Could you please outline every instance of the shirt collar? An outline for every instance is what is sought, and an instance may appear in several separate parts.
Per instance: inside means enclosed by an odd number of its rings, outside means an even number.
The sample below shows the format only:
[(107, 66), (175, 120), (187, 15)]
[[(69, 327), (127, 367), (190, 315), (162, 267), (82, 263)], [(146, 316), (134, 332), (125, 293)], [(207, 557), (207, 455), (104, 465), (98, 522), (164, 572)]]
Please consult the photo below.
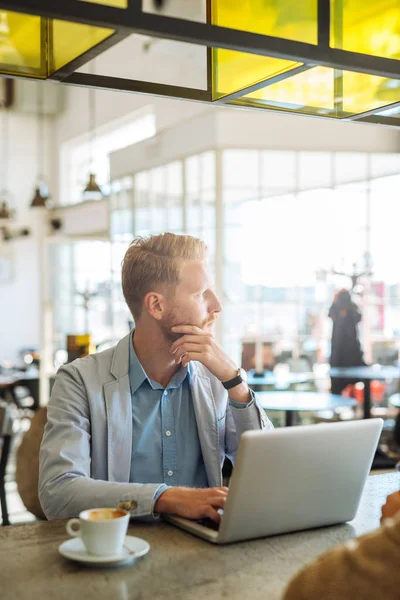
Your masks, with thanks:
[[(149, 378), (139, 360), (134, 349), (133, 342), (133, 334), (130, 339), (129, 350), (129, 375), (131, 392), (132, 396), (146, 380), (153, 389), (164, 389), (159, 383)], [(192, 371), (192, 366), (190, 362), (188, 367), (182, 367), (173, 375), (166, 389), (174, 388), (178, 388), (183, 382), (187, 376), (190, 382), (190, 375)]]
[(133, 346), (133, 336), (131, 336), (129, 347), (129, 376), (130, 382), (131, 394), (134, 394), (137, 390), (143, 383), (148, 378), (137, 356)]

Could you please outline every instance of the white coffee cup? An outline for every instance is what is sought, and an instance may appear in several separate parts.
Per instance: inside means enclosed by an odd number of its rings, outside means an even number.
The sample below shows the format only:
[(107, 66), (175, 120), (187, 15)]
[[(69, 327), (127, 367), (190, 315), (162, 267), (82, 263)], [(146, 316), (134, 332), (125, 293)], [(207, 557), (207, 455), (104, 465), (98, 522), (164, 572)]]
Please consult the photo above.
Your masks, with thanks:
[(73, 537), (80, 537), (84, 544), (88, 553), (103, 556), (120, 554), (122, 549), (129, 522), (130, 515), (127, 511), (116, 508), (100, 508), (86, 510), (80, 513), (78, 518), (74, 518), (69, 520), (66, 526), (67, 533)]

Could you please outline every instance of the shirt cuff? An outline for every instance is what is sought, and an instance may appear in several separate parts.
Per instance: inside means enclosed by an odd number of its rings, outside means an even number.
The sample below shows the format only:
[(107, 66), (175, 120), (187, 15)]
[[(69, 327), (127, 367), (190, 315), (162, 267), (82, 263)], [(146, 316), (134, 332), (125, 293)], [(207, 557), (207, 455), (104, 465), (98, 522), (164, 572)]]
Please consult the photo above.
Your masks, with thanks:
[(250, 390), (251, 399), (246, 403), (240, 403), (233, 400), (229, 397), (229, 403), (231, 407), (239, 409), (242, 409), (250, 407), (255, 401), (255, 395), (253, 390)]
[(155, 513), (154, 511), (154, 507), (156, 503), (159, 498), (165, 491), (171, 487), (165, 484), (163, 484), (158, 487), (153, 496), (152, 503), (152, 513), (153, 517), (158, 518), (159, 518), (160, 513)]

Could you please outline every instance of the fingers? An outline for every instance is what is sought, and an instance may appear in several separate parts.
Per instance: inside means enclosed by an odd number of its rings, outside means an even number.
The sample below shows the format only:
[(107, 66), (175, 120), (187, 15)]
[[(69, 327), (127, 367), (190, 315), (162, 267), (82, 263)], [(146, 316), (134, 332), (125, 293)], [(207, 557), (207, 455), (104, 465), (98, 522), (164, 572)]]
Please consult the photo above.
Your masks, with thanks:
[(205, 517), (209, 517), (209, 518), (218, 523), (219, 523), (221, 519), (221, 515), (219, 514), (217, 510), (215, 510), (212, 506), (208, 506), (205, 508), (204, 515)]
[(183, 367), (186, 367), (191, 360), (202, 362), (203, 359), (204, 361), (204, 355), (200, 352), (190, 352), (192, 353), (187, 353), (182, 357), (181, 361), (180, 361)]
[(219, 508), (224, 509), (225, 507), (226, 501), (226, 497), (222, 496), (215, 496), (209, 500), (209, 505), (210, 505), (215, 508)]
[(193, 343), (184, 343), (179, 347), (174, 350), (173, 354), (175, 354), (175, 360), (177, 363), (181, 359), (183, 355), (187, 354), (189, 352), (200, 352), (204, 351), (204, 347), (202, 345)]
[(387, 500), (386, 503), (383, 505), (381, 510), (383, 518), (385, 518), (390, 516), (396, 511), (396, 507), (395, 507), (390, 503)]
[(208, 336), (211, 340), (211, 334), (205, 333), (202, 335), (185, 335), (180, 338), (174, 342), (171, 346), (170, 353), (174, 354), (179, 347), (188, 343), (197, 345), (206, 343), (205, 341)]
[(194, 334), (199, 335), (207, 335), (209, 334), (202, 329), (196, 326), (188, 325), (179, 325), (171, 328), (172, 333)]
[(203, 511), (203, 515), (210, 518), (216, 522), (219, 523), (221, 519), (221, 516), (217, 509), (224, 509), (226, 504), (228, 488), (224, 487), (218, 488), (211, 488), (206, 492), (208, 492), (207, 503), (204, 507)]
[(382, 517), (381, 515), (380, 523), (382, 524), (382, 522), (386, 517), (387, 505), (386, 504), (382, 506), (381, 513)]
[(210, 488), (209, 491), (218, 492), (218, 493), (222, 493), (226, 496), (229, 490), (229, 488), (225, 486), (220, 487)]

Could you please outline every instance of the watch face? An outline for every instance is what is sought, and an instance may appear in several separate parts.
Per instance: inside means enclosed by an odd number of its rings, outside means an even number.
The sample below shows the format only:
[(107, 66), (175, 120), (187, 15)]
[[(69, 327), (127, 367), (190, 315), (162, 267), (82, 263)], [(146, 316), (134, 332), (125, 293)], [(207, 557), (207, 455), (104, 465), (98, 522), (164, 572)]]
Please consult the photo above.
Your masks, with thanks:
[(242, 379), (242, 380), (246, 382), (247, 380), (247, 373), (242, 367), (240, 370), (240, 375)]

